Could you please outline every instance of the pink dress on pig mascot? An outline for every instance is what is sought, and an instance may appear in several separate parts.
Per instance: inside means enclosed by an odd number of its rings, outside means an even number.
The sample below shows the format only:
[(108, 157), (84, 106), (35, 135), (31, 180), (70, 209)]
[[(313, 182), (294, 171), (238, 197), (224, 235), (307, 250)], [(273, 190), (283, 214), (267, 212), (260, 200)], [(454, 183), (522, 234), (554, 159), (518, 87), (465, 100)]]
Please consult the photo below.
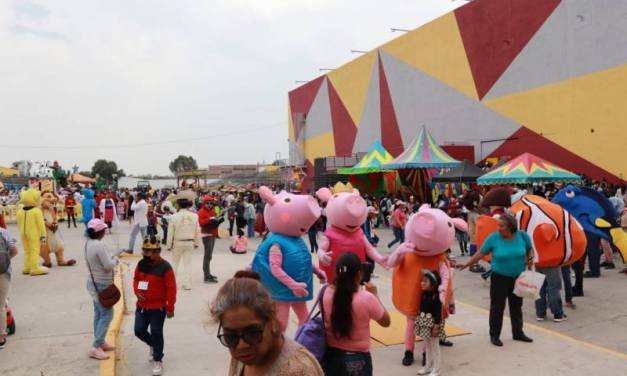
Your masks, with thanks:
[(446, 253), (455, 239), (455, 228), (467, 233), (467, 223), (458, 218), (451, 218), (443, 211), (439, 209), (432, 209), (427, 205), (423, 205), (418, 212), (410, 216), (405, 228), (405, 242), (397, 247), (388, 260), (389, 266), (393, 267), (392, 290), (392, 301), (399, 312), (406, 316), (405, 351), (405, 358), (403, 364), (408, 365), (413, 361), (413, 355), (415, 344), (415, 319), (420, 310), (422, 292), (420, 286), (423, 275), (422, 270), (424, 269), (439, 273), (441, 281), (439, 289), (439, 297), (443, 307), (442, 318), (446, 318), (452, 293), (452, 275)]
[(268, 187), (262, 186), (258, 192), (260, 196), (266, 203), (264, 211), (264, 219), (270, 233), (264, 241), (260, 244), (252, 263), (251, 269), (260, 275), (261, 282), (270, 293), (276, 304), (277, 316), (284, 332), (287, 327), (290, 307), (295, 311), (300, 325), (304, 324), (308, 314), (306, 301), (311, 300), (313, 296), (313, 273), (317, 274), (321, 281), (325, 281), (325, 274), (312, 264), (311, 255), (305, 243), (301, 238), (315, 222), (321, 214), (321, 210), (316, 200), (312, 196), (291, 194), (283, 191), (275, 196)]
[(360, 195), (358, 190), (352, 188), (350, 184), (345, 185), (338, 183), (334, 188), (334, 192), (326, 188), (319, 189), (316, 194), (322, 201), (327, 203), (326, 210), (329, 226), (324, 233), (325, 237), (319, 242), (318, 256), (320, 263), (320, 268), (326, 273), (327, 281), (332, 284), (335, 280), (335, 268), (337, 260), (346, 252), (351, 252), (357, 255), (363, 263), (367, 256), (387, 269), (387, 258), (380, 255), (367, 239), (361, 228), (367, 217), (367, 208), (366, 203)]

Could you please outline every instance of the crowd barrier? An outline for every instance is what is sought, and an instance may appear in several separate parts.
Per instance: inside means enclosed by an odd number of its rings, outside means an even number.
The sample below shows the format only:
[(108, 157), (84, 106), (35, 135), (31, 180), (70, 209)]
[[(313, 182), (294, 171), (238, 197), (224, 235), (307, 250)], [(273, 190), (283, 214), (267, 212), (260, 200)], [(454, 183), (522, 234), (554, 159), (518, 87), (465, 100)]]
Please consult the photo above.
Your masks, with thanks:
[[(11, 205), (6, 205), (0, 206), (0, 211), (3, 215), (6, 223), (16, 223), (16, 214), (20, 206), (13, 204)], [(67, 219), (67, 215), (64, 204), (60, 203), (56, 205), (57, 213), (57, 217), (58, 221), (64, 221)], [(82, 219), (82, 208), (80, 204), (77, 204), (74, 208), (74, 210), (77, 222)]]

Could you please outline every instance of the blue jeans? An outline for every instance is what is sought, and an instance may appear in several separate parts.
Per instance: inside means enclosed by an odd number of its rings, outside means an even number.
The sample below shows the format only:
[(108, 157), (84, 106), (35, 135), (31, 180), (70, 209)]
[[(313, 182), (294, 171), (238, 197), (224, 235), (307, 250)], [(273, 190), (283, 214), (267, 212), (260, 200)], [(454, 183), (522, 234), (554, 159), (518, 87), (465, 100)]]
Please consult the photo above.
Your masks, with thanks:
[(547, 303), (554, 317), (563, 317), (563, 310), (560, 291), (562, 284), (562, 277), (560, 267), (552, 267), (548, 268), (536, 267), (537, 272), (545, 275), (546, 277), (540, 292), (540, 298), (535, 301), (536, 313), (537, 317), (546, 317)]
[(561, 267), (561, 270), (564, 286), (565, 303), (572, 303), (573, 293), (572, 281), (571, 276), (571, 266), (569, 265), (565, 265)]
[(373, 370), (371, 354), (368, 352), (351, 352), (335, 348), (328, 346), (321, 364), (326, 375), (343, 376), (351, 376), (355, 375), (364, 376), (370, 376), (373, 374)]
[(143, 240), (147, 235), (147, 226), (141, 227), (139, 227), (141, 226), (137, 223), (133, 225), (130, 235), (128, 249), (132, 251), (134, 248), (135, 243), (138, 233), (141, 233)]
[[(110, 323), (113, 317), (113, 308), (109, 308), (103, 307), (100, 303), (92, 282), (90, 279), (87, 283), (87, 288), (93, 300), (94, 312), (93, 328), (94, 336), (93, 347), (99, 348), (104, 344), (107, 331)], [(96, 286), (99, 292), (106, 289), (109, 285), (97, 283)]]
[[(163, 333), (163, 328), (166, 315), (165, 309), (143, 309), (139, 307), (136, 307), (134, 328), (135, 336), (152, 348), (154, 361), (161, 361), (163, 357), (164, 342)], [(150, 326), (150, 332), (147, 330)]]
[(254, 238), (255, 234), (255, 219), (253, 218), (247, 220), (247, 236), (249, 239)]
[(475, 244), (470, 244), (469, 247), (469, 254), (470, 256), (474, 256), (474, 255), (477, 251), (477, 245)]
[(393, 241), (388, 244), (388, 248), (390, 248), (390, 247), (398, 242), (403, 243), (404, 241), (404, 231), (401, 227), (392, 226), (393, 233), (395, 237)]

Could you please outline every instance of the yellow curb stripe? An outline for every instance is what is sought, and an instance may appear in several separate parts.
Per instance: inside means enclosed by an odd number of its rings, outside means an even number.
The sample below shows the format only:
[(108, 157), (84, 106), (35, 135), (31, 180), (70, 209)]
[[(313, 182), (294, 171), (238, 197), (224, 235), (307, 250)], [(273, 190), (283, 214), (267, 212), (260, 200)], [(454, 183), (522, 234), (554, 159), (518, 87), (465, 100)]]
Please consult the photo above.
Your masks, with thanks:
[[(114, 283), (117, 286), (121, 293), (121, 299), (114, 305), (113, 309), (114, 311), (113, 318), (109, 326), (106, 337), (106, 342), (112, 346), (116, 346), (117, 338), (122, 322), (124, 311), (124, 293), (122, 275), (122, 264), (118, 264), (115, 270)], [(100, 376), (115, 376), (116, 372), (116, 352), (111, 352), (108, 360), (103, 360), (100, 364)]]
[[(623, 359), (627, 360), (627, 353), (625, 353), (615, 350), (590, 342), (581, 340), (571, 336), (552, 330), (532, 324), (525, 322), (524, 325), (538, 332), (560, 338), (581, 346), (589, 348), (596, 351), (601, 352)], [(489, 310), (467, 303), (456, 300), (455, 303), (459, 305), (479, 313), (489, 314)], [(504, 316), (505, 319), (509, 318), (508, 316)]]

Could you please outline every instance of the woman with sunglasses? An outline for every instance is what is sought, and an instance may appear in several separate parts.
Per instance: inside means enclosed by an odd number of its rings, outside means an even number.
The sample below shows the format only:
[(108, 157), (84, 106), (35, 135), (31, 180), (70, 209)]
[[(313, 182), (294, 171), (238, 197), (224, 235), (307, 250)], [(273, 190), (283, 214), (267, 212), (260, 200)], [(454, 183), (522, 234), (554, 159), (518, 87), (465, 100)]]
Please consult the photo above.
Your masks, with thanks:
[(314, 356), (303, 347), (292, 340), (284, 336), (277, 318), (274, 304), (269, 294), (259, 281), (259, 274), (249, 271), (239, 271), (221, 287), (211, 307), (211, 314), (214, 321), (219, 324), (218, 333), (218, 338), (223, 346), (228, 347), (232, 357), (228, 376), (247, 376), (252, 375), (281, 376), (294, 376), (301, 375), (322, 376), (323, 372)]

